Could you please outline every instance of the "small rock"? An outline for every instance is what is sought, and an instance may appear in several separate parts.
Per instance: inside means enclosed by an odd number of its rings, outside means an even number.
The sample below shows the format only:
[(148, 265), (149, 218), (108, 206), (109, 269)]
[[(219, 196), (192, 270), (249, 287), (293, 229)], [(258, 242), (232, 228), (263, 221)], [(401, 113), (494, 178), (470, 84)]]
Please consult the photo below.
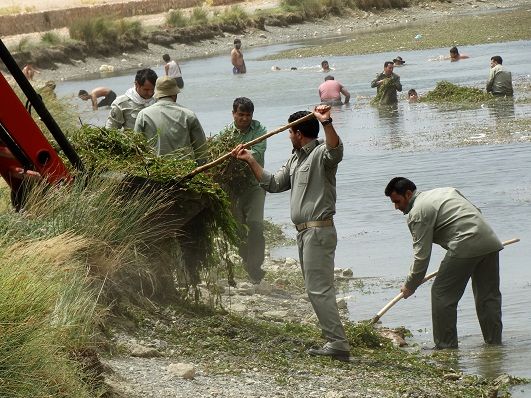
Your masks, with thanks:
[(261, 314), (260, 318), (275, 321), (285, 321), (288, 317), (288, 311), (278, 310), (276, 311), (267, 311)]
[(152, 347), (147, 347), (136, 343), (132, 343), (129, 347), (130, 353), (130, 355), (134, 357), (149, 358), (160, 357), (161, 355), (159, 351), (156, 348)]
[(296, 266), (298, 263), (296, 259), (292, 258), (289, 257), (285, 259), (285, 266), (290, 267)]
[(259, 35), (260, 38), (266, 39), (268, 37), (266, 35), (262, 33), (262, 34)]
[(344, 298), (340, 298), (342, 299), (337, 300), (337, 305), (339, 310), (344, 310), (348, 309), (348, 306), (346, 300)]
[(461, 375), (457, 373), (446, 373), (448, 374), (444, 374), (443, 377), (446, 380), (450, 380), (455, 381), (460, 379), (461, 377)]
[(182, 363), (173, 363), (168, 365), (166, 369), (169, 374), (175, 377), (178, 377), (186, 379), (194, 379), (196, 371), (194, 365), (190, 364)]
[(342, 273), (343, 278), (344, 277), (351, 278), (353, 277), (353, 273), (352, 269), (344, 269)]

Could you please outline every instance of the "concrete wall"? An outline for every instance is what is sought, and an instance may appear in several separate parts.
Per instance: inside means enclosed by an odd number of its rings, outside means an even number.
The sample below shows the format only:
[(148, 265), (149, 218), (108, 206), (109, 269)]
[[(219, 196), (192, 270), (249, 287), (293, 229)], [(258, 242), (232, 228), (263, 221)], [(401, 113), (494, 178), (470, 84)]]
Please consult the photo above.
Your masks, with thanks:
[[(0, 16), (0, 36), (4, 36), (35, 32), (42, 32), (69, 26), (77, 20), (103, 16), (114, 18), (131, 17), (133, 16), (154, 14), (166, 12), (170, 9), (175, 9), (199, 6), (205, 2), (202, 0), (138, 0), (129, 2), (98, 5), (40, 12), (11, 15), (4, 15)], [(243, 0), (213, 0), (212, 5), (223, 5), (241, 2)]]

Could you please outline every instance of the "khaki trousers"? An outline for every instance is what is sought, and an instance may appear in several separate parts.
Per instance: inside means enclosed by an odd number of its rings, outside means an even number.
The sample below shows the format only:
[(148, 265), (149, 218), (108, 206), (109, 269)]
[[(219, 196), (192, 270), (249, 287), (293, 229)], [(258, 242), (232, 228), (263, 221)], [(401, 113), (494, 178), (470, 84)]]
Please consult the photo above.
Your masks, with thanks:
[(243, 261), (244, 266), (251, 279), (259, 281), (263, 278), (264, 272), (261, 268), (264, 260), (265, 248), (264, 228), (263, 226), (265, 195), (265, 190), (259, 186), (250, 186), (235, 199), (232, 206), (233, 215), (240, 224), (240, 234), (241, 242), (239, 246), (239, 254)]
[(456, 325), (457, 321), (457, 305), (463, 294), (470, 278), (472, 279), (472, 285), (477, 315), (485, 342), (489, 344), (501, 344), (502, 332), (501, 307), (502, 299), (499, 287), (500, 282), (499, 273), (499, 251), (482, 256), (470, 258), (457, 258), (446, 255), (441, 264), (431, 290), (432, 310), (433, 336), (437, 348), (457, 348), (458, 342)]
[(350, 347), (340, 318), (336, 300), (336, 294), (334, 286), (334, 259), (337, 242), (337, 236), (335, 226), (319, 228), (308, 228), (298, 233), (297, 240), (301, 267), (308, 296), (319, 321), (323, 335), (327, 341), (326, 346), (337, 350), (349, 351)]

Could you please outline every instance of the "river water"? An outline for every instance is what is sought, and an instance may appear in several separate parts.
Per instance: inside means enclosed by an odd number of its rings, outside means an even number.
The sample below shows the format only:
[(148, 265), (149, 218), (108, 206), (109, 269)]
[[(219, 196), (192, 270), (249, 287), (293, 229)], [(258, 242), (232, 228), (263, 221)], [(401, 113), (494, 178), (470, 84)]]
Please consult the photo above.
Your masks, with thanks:
[[(369, 97), (375, 94), (369, 83), (383, 67), (383, 62), (401, 55), (406, 62), (405, 66), (394, 69), (400, 76), (405, 91), (414, 87), (421, 96), (442, 80), (483, 87), (488, 74), (490, 56), (502, 55), (505, 66), (513, 72), (517, 98), (519, 87), (530, 84), (531, 41), (463, 47), (459, 50), (472, 58), (454, 63), (429, 60), (447, 54), (448, 49), (438, 49), (327, 58), (335, 69), (334, 76), (348, 88), (353, 98), (351, 105), (333, 109), (334, 124), (345, 145), (345, 154), (337, 175), (338, 196), (336, 221), (339, 241), (336, 256), (336, 267), (352, 269), (363, 289), (345, 293), (352, 320), (369, 319), (397, 294), (411, 262), (411, 238), (403, 217), (383, 194), (386, 183), (395, 175), (408, 176), (422, 190), (445, 186), (456, 187), (479, 207), (502, 240), (518, 237), (522, 242), (507, 247), (501, 254), (501, 288), (503, 296), (504, 345), (500, 348), (484, 348), (469, 286), (458, 308), (458, 325), (460, 348), (456, 356), (456, 365), (466, 372), (493, 376), (504, 373), (531, 378), (531, 315), (528, 307), (531, 296), (531, 226), (531, 130), (518, 120), (531, 117), (531, 104), (516, 102), (497, 107), (482, 105), (463, 109), (422, 104), (408, 104), (403, 98), (396, 113), (383, 112), (369, 105)], [(258, 57), (296, 46), (292, 44), (245, 50), (248, 75), (232, 76), (228, 55), (181, 62), (186, 86), (177, 101), (196, 112), (207, 134), (214, 134), (231, 121), (231, 104), (236, 96), (248, 96), (255, 104), (255, 117), (271, 130), (285, 124), (290, 113), (310, 108), (319, 101), (317, 88), (325, 76), (317, 70), (322, 57), (261, 62)], [(432, 346), (429, 286), (422, 286), (413, 297), (399, 303), (382, 318), (384, 326), (404, 326), (413, 332), (409, 343), (418, 347)], [(100, 85), (108, 86), (120, 94), (133, 84), (133, 71), (125, 75), (106, 77), (94, 76), (78, 81), (66, 81), (58, 84), (57, 91), (60, 96), (73, 96), (81, 88), (88, 90)], [(265, 215), (294, 235), (289, 222), (289, 193), (267, 195)], [(266, 155), (266, 168), (276, 170), (290, 155), (291, 148), (286, 132), (270, 138)], [(74, 99), (84, 122), (104, 124), (108, 110), (90, 111), (90, 105)], [(297, 257), (295, 246), (274, 249), (271, 255)], [(435, 271), (444, 252), (436, 247), (428, 273)], [(512, 393), (516, 397), (531, 396), (531, 386), (517, 386)], [(161, 65), (153, 65), (158, 74), (162, 72)], [(271, 71), (273, 65), (280, 67), (280, 71)]]

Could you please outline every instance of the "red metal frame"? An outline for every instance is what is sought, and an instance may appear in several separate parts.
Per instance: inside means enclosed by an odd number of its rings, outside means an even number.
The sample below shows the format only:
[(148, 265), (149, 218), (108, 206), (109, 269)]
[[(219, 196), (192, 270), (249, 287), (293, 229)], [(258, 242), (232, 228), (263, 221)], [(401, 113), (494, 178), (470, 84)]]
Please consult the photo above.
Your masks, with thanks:
[(0, 72), (0, 122), (12, 140), (29, 161), (29, 166), (25, 167), (21, 160), (17, 158), (4, 142), (0, 141), (0, 174), (15, 192), (18, 189), (22, 180), (26, 176), (39, 176), (46, 179), (52, 184), (61, 180), (67, 180), (71, 178), (67, 168), (24, 106), (3, 75)]

